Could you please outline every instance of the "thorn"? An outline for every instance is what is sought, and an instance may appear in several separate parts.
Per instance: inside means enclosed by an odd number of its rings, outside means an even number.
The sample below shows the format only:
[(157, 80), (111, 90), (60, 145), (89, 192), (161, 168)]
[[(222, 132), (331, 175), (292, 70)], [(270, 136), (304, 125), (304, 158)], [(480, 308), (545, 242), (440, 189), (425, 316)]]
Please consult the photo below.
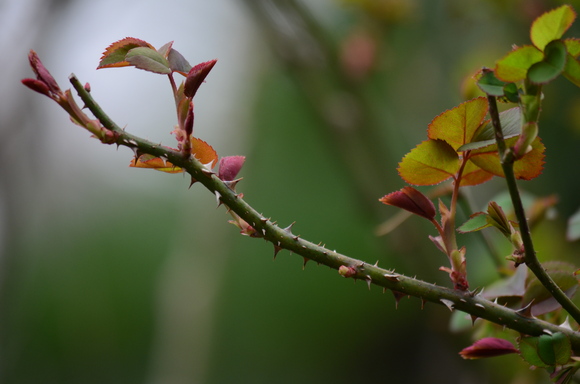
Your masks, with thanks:
[(484, 310), (485, 310), (485, 306), (484, 305), (480, 303), (476, 303), (475, 306), (476, 307), (480, 308)]
[(167, 167), (167, 158), (163, 156), (159, 156), (159, 158), (163, 163), (164, 167)]
[(290, 225), (283, 229), (285, 231), (289, 233), (291, 233), (291, 230), (293, 226), (294, 226), (296, 222), (295, 221), (290, 224)]
[(470, 315), (472, 322), (472, 326), (474, 326), (475, 322), (479, 317), (474, 315)]
[(280, 242), (277, 242), (277, 244), (273, 244), (274, 248), (274, 259), (275, 261), (277, 254), (278, 256), (279, 251), (283, 249), (282, 248), (280, 245)]
[(571, 325), (569, 321), (569, 317), (567, 316), (565, 320), (561, 325), (560, 323), (560, 327), (562, 327), (566, 329), (570, 329), (568, 330), (572, 331)]
[(376, 268), (378, 266), (379, 260), (377, 260), (374, 265)]
[(223, 181), (224, 184), (230, 189), (235, 192), (236, 192), (236, 185), (239, 184), (237, 183), (243, 179), (244, 178), (240, 178), (230, 181)]
[(426, 302), (428, 302), (423, 298), (421, 298), (421, 310), (423, 310)]
[(188, 189), (190, 189), (194, 183), (198, 182), (197, 181), (192, 175), (191, 177), (191, 181), (189, 186)]
[(215, 191), (216, 200), (217, 204), (217, 207), (215, 208), (219, 208), (222, 204), (221, 199), (221, 194), (217, 191)]
[(405, 296), (403, 293), (393, 290), (392, 291), (392, 292), (395, 298), (396, 304), (396, 309), (398, 309), (399, 301), (400, 303), (401, 298)]
[(534, 300), (532, 299), (526, 306), (520, 309), (515, 311), (518, 315), (525, 317), (529, 317), (529, 318), (533, 317), (532, 314), (532, 305)]
[(370, 275), (366, 275), (365, 278), (366, 281), (367, 283), (369, 291), (371, 289), (372, 279)]
[(450, 300), (444, 299), (440, 299), (440, 302), (446, 306), (447, 306), (450, 311), (454, 311), (453, 310), (454, 303)]
[(262, 223), (265, 223), (269, 221), (270, 220), (264, 217), (261, 217), (260, 220)]
[(387, 273), (383, 275), (385, 278), (391, 281), (398, 282), (400, 277), (400, 275), (396, 274), (391, 274)]
[(303, 264), (303, 268), (301, 269), (305, 270), (306, 265), (309, 260), (309, 259), (305, 257), (302, 259), (304, 259)]
[(547, 329), (544, 329), (543, 332), (544, 333), (551, 336), (552, 334), (553, 336), (553, 332)]

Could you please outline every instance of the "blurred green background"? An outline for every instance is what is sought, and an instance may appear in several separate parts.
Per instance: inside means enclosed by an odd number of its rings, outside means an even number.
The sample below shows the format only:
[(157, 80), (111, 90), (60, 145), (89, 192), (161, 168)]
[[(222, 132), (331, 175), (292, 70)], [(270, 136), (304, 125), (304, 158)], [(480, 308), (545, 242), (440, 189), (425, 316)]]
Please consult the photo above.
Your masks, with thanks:
[[(426, 237), (434, 231), (415, 217), (385, 237), (375, 237), (376, 227), (397, 212), (378, 203), (380, 197), (404, 186), (395, 169), (402, 156), (426, 137), (426, 127), (433, 117), (472, 96), (467, 79), (482, 66), (491, 66), (515, 44), (528, 44), (529, 23), (538, 15), (562, 2), (549, 0), (483, 1), (376, 0), (311, 1), (172, 1), (4, 0), (0, 5), (1, 66), (0, 109), (0, 383), (346, 383), (369, 382), (410, 383), (522, 383), (546, 381), (544, 373), (529, 371), (516, 355), (488, 361), (464, 361), (456, 354), (471, 341), (469, 333), (450, 333), (448, 309), (405, 297), (396, 309), (393, 295), (341, 278), (335, 271), (309, 262), (303, 271), (302, 258), (282, 250), (274, 262), (272, 245), (238, 235), (223, 207), (216, 209), (215, 197), (184, 177), (128, 168), (131, 152), (101, 145), (71, 123), (54, 103), (21, 87), (19, 79), (32, 76), (25, 56), (32, 47), (64, 88), (70, 71), (92, 84), (92, 93), (110, 115), (131, 132), (172, 146), (173, 104), (166, 78), (132, 69), (94, 71), (104, 47), (126, 36), (141, 38), (158, 47), (169, 41), (193, 64), (217, 57), (219, 61), (196, 97), (196, 135), (212, 144), (220, 155), (247, 155), (239, 190), (254, 207), (284, 227), (295, 221), (294, 232), (345, 254), (432, 282), (449, 285), (448, 277), (437, 269), (447, 262)], [(538, 195), (558, 194), (557, 218), (537, 231), (540, 258), (562, 257), (577, 263), (578, 247), (564, 241), (565, 220), (578, 209), (577, 151), (580, 140), (580, 91), (563, 79), (547, 86), (540, 135), (547, 147), (545, 172), (540, 179), (520, 184), (525, 190)], [(483, 286), (498, 277), (486, 249), (477, 236), (462, 236), (459, 241), (468, 246), (468, 268), (472, 287)], [(503, 189), (502, 179), (470, 190), (477, 210)], [(509, 252), (506, 244), (496, 238), (499, 252)], [(580, 36), (578, 24), (567, 35)]]

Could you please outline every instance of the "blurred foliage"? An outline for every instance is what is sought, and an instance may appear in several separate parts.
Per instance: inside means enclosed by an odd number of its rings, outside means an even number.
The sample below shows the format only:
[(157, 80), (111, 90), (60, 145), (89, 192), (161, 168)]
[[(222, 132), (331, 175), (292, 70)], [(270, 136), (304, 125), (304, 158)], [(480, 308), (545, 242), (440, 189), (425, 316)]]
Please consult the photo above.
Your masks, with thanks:
[[(415, 382), (448, 383), (530, 382), (546, 376), (528, 371), (518, 355), (467, 363), (456, 354), (469, 342), (470, 335), (448, 333), (449, 311), (429, 304), (422, 311), (420, 300), (402, 298), (397, 312), (392, 294), (339, 278), (337, 272), (308, 263), (302, 272), (302, 259), (283, 250), (272, 263), (273, 248), (264, 242), (237, 236), (222, 208), (214, 210), (214, 196), (185, 190), (188, 182), (170, 182), (157, 197), (100, 186), (102, 193), (115, 195), (114, 202), (98, 209), (86, 209), (82, 222), (56, 212), (36, 232), (20, 231), (12, 241), (3, 286), (1, 383), (220, 383)], [(515, 44), (526, 43), (530, 20), (546, 9), (558, 5), (560, 1), (460, 1), (344, 0), (311, 10), (294, 1), (246, 1), (247, 11), (270, 45), (272, 54), (260, 74), (252, 109), (251, 144), (239, 189), (250, 203), (284, 227), (297, 220), (293, 232), (351, 256), (430, 281), (448, 284), (446, 275), (436, 269), (445, 262), (428, 241), (429, 227), (420, 220), (409, 220), (389, 236), (377, 239), (373, 234), (377, 224), (395, 212), (381, 205), (377, 198), (404, 185), (394, 170), (402, 156), (422, 140), (431, 118), (472, 96), (468, 77), (483, 65), (490, 66)], [(537, 181), (521, 184), (523, 189), (539, 195), (559, 194), (559, 221), (538, 226), (536, 237), (541, 258), (562, 257), (574, 263), (579, 247), (565, 244), (562, 222), (578, 208), (578, 178), (560, 170), (576, 163), (580, 128), (578, 91), (564, 80), (547, 87), (540, 128), (547, 155), (545, 172)], [(498, 276), (478, 237), (464, 235), (458, 240), (468, 246), (468, 268), (473, 286), (487, 284)], [(473, 192), (474, 205), (480, 210), (504, 186), (499, 179)], [(152, 183), (166, 183), (170, 175), (147, 174)], [(184, 255), (175, 267), (176, 247)], [(498, 249), (508, 245), (496, 240)]]

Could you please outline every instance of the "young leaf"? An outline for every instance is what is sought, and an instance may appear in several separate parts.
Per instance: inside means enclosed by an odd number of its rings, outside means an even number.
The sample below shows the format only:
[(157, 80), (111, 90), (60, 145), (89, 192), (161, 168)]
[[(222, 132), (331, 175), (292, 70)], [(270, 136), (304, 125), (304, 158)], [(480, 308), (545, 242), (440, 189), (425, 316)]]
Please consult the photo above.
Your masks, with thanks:
[(509, 53), (503, 58), (496, 62), (496, 66), (494, 71), (497, 78), (506, 82), (516, 82), (525, 79), (529, 68), (534, 64), (543, 60), (544, 56), (542, 52), (537, 48), (531, 45), (527, 45), (515, 49)]
[(164, 74), (168, 74), (172, 72), (169, 66), (169, 63), (165, 57), (154, 49), (147, 47), (138, 47), (130, 50), (125, 57), (126, 61), (137, 68), (155, 73)]
[(200, 161), (203, 164), (209, 165), (210, 168), (214, 168), (218, 160), (218, 156), (216, 152), (211, 145), (200, 139), (192, 137), (191, 139), (192, 145), (192, 153), (196, 159)]
[(128, 52), (132, 49), (138, 47), (146, 47), (154, 50), (154, 47), (145, 41), (134, 38), (128, 37), (113, 43), (107, 47), (101, 58), (100, 62), (97, 69), (115, 67), (121, 67), (130, 65), (125, 59)]
[(171, 70), (179, 73), (183, 75), (183, 76), (187, 76), (188, 73), (192, 68), (188, 61), (175, 49), (171, 49), (168, 54), (167, 59), (170, 65)]
[[(517, 179), (530, 180), (540, 175), (543, 169), (544, 160), (544, 153), (545, 147), (538, 136), (531, 144), (532, 150), (527, 153), (519, 160), (514, 163), (514, 173)], [(471, 151), (470, 160), (484, 170), (497, 176), (504, 177), (504, 173), (499, 160), (496, 143), (491, 145)], [(517, 140), (517, 136), (506, 140), (506, 146), (513, 146)]]
[(477, 81), (477, 85), (482, 91), (488, 95), (499, 97), (504, 96), (504, 87), (506, 83), (496, 78), (494, 72), (488, 69), (484, 69), (481, 75)]
[(148, 168), (157, 170), (162, 172), (171, 173), (182, 173), (182, 168), (175, 166), (171, 163), (160, 158), (147, 154), (145, 154), (140, 156), (136, 161), (131, 161), (130, 167), (143, 168)]
[(566, 45), (561, 40), (555, 40), (546, 45), (544, 51), (545, 56), (543, 60), (534, 64), (529, 68), (527, 76), (530, 81), (539, 84), (544, 84), (550, 82), (562, 73), (566, 65), (567, 57)]
[(486, 97), (480, 97), (467, 101), (452, 109), (444, 112), (433, 119), (428, 128), (428, 138), (443, 140), (449, 144), (455, 150), (465, 144), (470, 142), (476, 130), (482, 123), (488, 111), (488, 103)]
[(463, 170), (461, 179), (460, 186), (472, 186), (476, 185), (481, 184), (488, 181), (494, 177), (494, 175), (482, 169), (469, 160)]
[(378, 200), (384, 204), (397, 207), (408, 211), (412, 213), (425, 218), (431, 221), (434, 219), (436, 213), (434, 205), (426, 196), (419, 191), (411, 187), (407, 186), (400, 190), (386, 195), (382, 198)]
[(543, 368), (550, 366), (544, 362), (539, 356), (538, 351), (539, 337), (525, 337), (520, 339), (518, 345), (520, 354), (525, 361), (532, 366)]
[(568, 54), (565, 67), (563, 73), (565, 77), (577, 86), (580, 86), (580, 64), (577, 59), (570, 54)]
[(456, 229), (461, 233), (466, 233), (478, 231), (491, 226), (487, 219), (488, 214), (484, 212), (478, 212), (471, 215), (469, 219), (463, 224)]
[(453, 148), (443, 140), (428, 140), (421, 143), (405, 156), (399, 164), (398, 170), (400, 175), (407, 183), (417, 185), (434, 185), (446, 180), (451, 177), (455, 176), (460, 167), (459, 157)]
[(184, 94), (188, 97), (193, 98), (199, 88), (205, 79), (216, 63), (217, 61), (216, 59), (198, 64), (195, 66), (188, 72), (184, 87)]
[[(491, 144), (495, 143), (495, 135), (494, 128), (490, 120), (487, 120), (477, 128), (470, 142), (458, 148), (457, 151), (459, 152), (481, 148), (485, 147)], [(501, 112), (499, 115), (504, 138), (512, 137), (519, 134), (521, 130), (521, 114), (519, 106)]]
[(533, 23), (530, 30), (530, 37), (532, 42), (538, 49), (543, 50), (551, 41), (560, 39), (573, 23), (576, 17), (576, 14), (572, 7), (568, 5), (564, 5), (562, 6), (547, 12), (538, 17)]
[(462, 350), (459, 354), (465, 359), (475, 359), (491, 357), (520, 352), (508, 341), (503, 339), (492, 337), (488, 337), (479, 340), (469, 347)]

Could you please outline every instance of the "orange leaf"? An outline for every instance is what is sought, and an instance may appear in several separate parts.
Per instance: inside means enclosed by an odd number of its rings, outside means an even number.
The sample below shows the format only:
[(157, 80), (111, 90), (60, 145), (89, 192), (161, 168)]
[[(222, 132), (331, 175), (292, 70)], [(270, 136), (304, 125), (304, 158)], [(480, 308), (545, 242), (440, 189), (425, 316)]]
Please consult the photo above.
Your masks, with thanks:
[(444, 112), (433, 119), (428, 128), (428, 137), (431, 139), (438, 139), (446, 141), (455, 150), (467, 143), (471, 142), (475, 132), (482, 123), (488, 111), (488, 103), (486, 97), (480, 97), (467, 101), (452, 109)]
[(218, 160), (218, 156), (216, 152), (211, 145), (200, 139), (192, 137), (191, 141), (192, 145), (192, 153), (196, 159), (200, 161), (203, 165), (210, 164), (210, 168), (214, 168)]
[[(514, 163), (514, 173), (517, 179), (530, 180), (540, 175), (543, 169), (545, 147), (538, 136), (531, 144), (532, 150)], [(504, 177), (503, 170), (500, 163), (496, 143), (486, 147), (474, 150), (471, 153), (470, 159), (476, 165), (484, 170), (497, 176)], [(509, 147), (514, 145), (518, 138), (518, 136), (506, 139), (506, 146)]]
[(421, 143), (405, 156), (399, 164), (398, 170), (400, 175), (407, 183), (417, 185), (434, 185), (455, 176), (460, 167), (459, 157), (455, 151), (449, 144), (442, 140), (428, 140)]
[(129, 167), (144, 168), (149, 168), (168, 173), (178, 173), (183, 172), (181, 168), (173, 165), (173, 164), (158, 157), (153, 156), (148, 154), (143, 154), (145, 155), (141, 155), (137, 161), (132, 161)]
[(476, 185), (481, 184), (491, 179), (494, 175), (482, 169), (470, 161), (468, 161), (463, 171), (460, 183), (460, 186), (472, 186)]
[(113, 43), (107, 47), (101, 58), (100, 62), (97, 69), (115, 67), (129, 66), (131, 64), (124, 59), (129, 50), (138, 47), (146, 47), (154, 50), (155, 48), (148, 43), (142, 40), (130, 37), (125, 38)]

